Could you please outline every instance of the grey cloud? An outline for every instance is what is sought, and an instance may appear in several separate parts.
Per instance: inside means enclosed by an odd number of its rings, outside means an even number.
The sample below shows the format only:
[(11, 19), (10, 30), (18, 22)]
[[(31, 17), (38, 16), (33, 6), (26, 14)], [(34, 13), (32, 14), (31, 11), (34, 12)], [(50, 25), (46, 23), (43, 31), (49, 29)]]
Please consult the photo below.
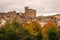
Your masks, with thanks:
[(50, 14), (48, 13), (58, 13), (59, 15), (60, 11), (60, 0), (0, 0), (0, 11), (7, 11), (16, 10), (18, 12), (24, 11), (24, 7), (27, 6), (29, 6), (29, 8), (32, 8), (37, 10), (37, 14), (41, 14), (42, 12), (42, 14), (46, 13)]

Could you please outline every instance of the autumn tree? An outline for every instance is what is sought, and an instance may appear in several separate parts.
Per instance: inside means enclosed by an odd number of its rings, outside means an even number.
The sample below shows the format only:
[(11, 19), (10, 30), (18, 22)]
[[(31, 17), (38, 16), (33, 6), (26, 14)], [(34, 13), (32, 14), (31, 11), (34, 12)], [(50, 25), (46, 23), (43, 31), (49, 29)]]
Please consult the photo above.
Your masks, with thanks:
[(30, 39), (33, 40), (40, 40), (38, 39), (42, 40), (42, 35), (41, 30), (41, 26), (38, 22), (34, 21), (30, 22), (32, 23), (28, 23), (24, 25), (24, 29), (28, 30), (30, 35), (31, 35)]
[(51, 27), (53, 26), (54, 28), (58, 29), (58, 25), (52, 20), (49, 20), (46, 25), (42, 28), (42, 34), (45, 35), (46, 35), (46, 31)]

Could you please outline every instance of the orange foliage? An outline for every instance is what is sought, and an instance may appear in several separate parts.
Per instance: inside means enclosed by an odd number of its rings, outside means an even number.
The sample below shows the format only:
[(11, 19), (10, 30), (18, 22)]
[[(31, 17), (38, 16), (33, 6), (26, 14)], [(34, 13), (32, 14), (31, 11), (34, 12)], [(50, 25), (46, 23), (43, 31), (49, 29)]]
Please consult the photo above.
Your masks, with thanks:
[(42, 34), (45, 35), (46, 31), (51, 27), (53, 26), (54, 28), (58, 29), (58, 27), (56, 23), (52, 20), (50, 20), (42, 29)]
[(35, 29), (39, 28), (37, 29), (41, 32), (42, 32), (43, 35), (46, 35), (46, 31), (51, 27), (53, 27), (57, 29), (58, 29), (58, 25), (52, 20), (48, 21), (48, 22), (44, 27), (40, 27), (42, 26), (36, 21), (31, 21), (33, 22), (29, 23), (24, 24), (24, 29), (30, 30), (29, 31), (30, 33), (34, 35), (38, 33), (37, 32)]

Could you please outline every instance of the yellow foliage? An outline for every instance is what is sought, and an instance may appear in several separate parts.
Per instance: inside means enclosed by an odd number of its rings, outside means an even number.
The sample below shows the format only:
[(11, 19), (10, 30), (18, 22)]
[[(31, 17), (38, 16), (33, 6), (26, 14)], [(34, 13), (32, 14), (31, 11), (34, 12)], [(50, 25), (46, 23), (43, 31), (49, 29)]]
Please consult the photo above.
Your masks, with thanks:
[(37, 32), (38, 29), (40, 32), (41, 26), (38, 22), (34, 21), (33, 21), (30, 23), (24, 24), (24, 29), (28, 30), (30, 33), (30, 34), (35, 35), (37, 35), (38, 30)]

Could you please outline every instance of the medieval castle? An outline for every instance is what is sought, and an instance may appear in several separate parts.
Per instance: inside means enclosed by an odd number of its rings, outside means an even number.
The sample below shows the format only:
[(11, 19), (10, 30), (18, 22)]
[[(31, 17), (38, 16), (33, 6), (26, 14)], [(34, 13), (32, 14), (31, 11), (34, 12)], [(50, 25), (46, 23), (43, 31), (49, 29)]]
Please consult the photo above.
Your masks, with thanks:
[(50, 20), (52, 20), (60, 26), (60, 14), (55, 15), (51, 16), (40, 16), (36, 17), (36, 10), (32, 9), (30, 9), (27, 7), (25, 7), (25, 12), (23, 13), (17, 13), (16, 11), (12, 11), (5, 13), (0, 13), (0, 25), (5, 23), (5, 21), (10, 21), (14, 19), (12, 18), (16, 18), (19, 23), (28, 23), (32, 21), (37, 21), (38, 22), (43, 26)]

